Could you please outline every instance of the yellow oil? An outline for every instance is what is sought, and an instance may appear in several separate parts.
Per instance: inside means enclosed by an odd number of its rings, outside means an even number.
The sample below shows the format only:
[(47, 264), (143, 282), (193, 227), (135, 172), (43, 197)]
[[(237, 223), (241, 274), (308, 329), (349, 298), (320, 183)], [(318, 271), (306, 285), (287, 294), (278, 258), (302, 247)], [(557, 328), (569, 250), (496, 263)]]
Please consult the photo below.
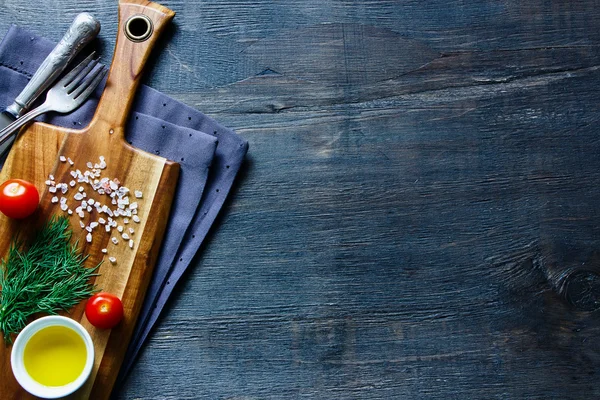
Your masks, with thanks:
[(76, 380), (83, 370), (86, 362), (87, 351), (84, 340), (72, 329), (62, 326), (51, 326), (42, 329), (33, 335), (27, 343), (24, 350), (24, 366), (31, 378), (43, 385), (53, 387), (66, 385)]

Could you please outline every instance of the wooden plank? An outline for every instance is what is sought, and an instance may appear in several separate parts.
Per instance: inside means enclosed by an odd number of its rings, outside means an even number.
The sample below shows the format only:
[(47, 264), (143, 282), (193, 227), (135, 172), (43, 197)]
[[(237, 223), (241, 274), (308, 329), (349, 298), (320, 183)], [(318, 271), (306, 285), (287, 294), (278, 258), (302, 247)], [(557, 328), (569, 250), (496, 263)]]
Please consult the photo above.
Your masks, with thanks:
[[(201, 16), (208, 26), (222, 26), (221, 34), (231, 41), (248, 39), (243, 61), (231, 61), (243, 69), (258, 56), (262, 64), (242, 81), (224, 86), (225, 74), (204, 75), (210, 87), (201, 91), (175, 84), (168, 89), (175, 97), (208, 113), (249, 139), (251, 148), (245, 171), (222, 219), (162, 320), (119, 398), (331, 398), (579, 398), (599, 395), (593, 379), (599, 360), (592, 344), (600, 329), (594, 314), (571, 305), (565, 283), (582, 281), (572, 273), (597, 266), (598, 166), (598, 47), (593, 43), (597, 26), (593, 6), (505, 2), (494, 13), (492, 3), (395, 3), (396, 9), (364, 2), (321, 4), (322, 19), (304, 8), (306, 19), (287, 19), (272, 1), (274, 18), (261, 22), (252, 19), (266, 4)], [(436, 54), (394, 76), (346, 83), (329, 71), (343, 64), (345, 53), (327, 40), (329, 26), (315, 33), (333, 11), (352, 22), (390, 29), (387, 37), (410, 39)], [(365, 47), (361, 51), (377, 60), (406, 63), (415, 55), (407, 50), (391, 54)], [(148, 383), (163, 378), (166, 371), (177, 371), (159, 391)], [(297, 40), (296, 55), (289, 38), (296, 22), (299, 26)], [(323, 49), (324, 57), (315, 57), (309, 44)], [(212, 71), (199, 58), (196, 71)], [(233, 19), (243, 13), (251, 14), (236, 25)], [(322, 61), (324, 75), (315, 72)], [(486, 21), (475, 25), (477, 15)]]
[[(91, 376), (82, 389), (70, 398), (108, 399), (140, 310), (165, 228), (179, 172), (178, 164), (131, 147), (124, 139), (124, 127), (142, 71), (157, 38), (174, 15), (172, 11), (155, 3), (127, 0), (119, 4), (121, 27), (108, 80), (94, 117), (89, 126), (80, 131), (71, 130), (43, 124), (35, 124), (20, 134), (0, 174), (0, 180), (17, 177), (36, 183), (42, 194), (39, 211), (28, 220), (18, 223), (0, 215), (0, 251), (5, 254), (13, 237), (39, 226), (53, 214), (67, 215), (52, 198), (61, 196), (60, 191), (52, 194), (44, 182), (49, 179), (68, 185), (67, 206), (74, 211), (69, 218), (74, 232), (74, 239), (79, 242), (83, 253), (89, 255), (85, 265), (92, 268), (104, 260), (94, 281), (100, 290), (112, 293), (122, 299), (126, 316), (117, 328), (110, 330), (97, 329), (88, 322), (83, 313), (83, 303), (68, 315), (81, 322), (92, 337), (95, 350), (95, 361)], [(73, 198), (80, 185), (87, 194), (86, 201), (94, 200), (113, 209), (110, 192), (96, 194), (91, 184), (102, 178), (115, 179), (130, 191), (130, 204), (137, 203), (136, 213), (141, 222), (124, 226), (135, 228), (131, 233), (125, 230), (122, 239), (115, 226), (109, 234), (102, 224), (90, 235), (93, 240), (87, 240), (88, 231), (78, 228), (81, 220), (87, 227), (103, 218), (106, 222), (114, 219), (119, 225), (125, 224), (124, 218), (102, 213), (89, 206), (86, 219), (78, 215), (76, 208), (81, 203)], [(10, 346), (2, 346), (0, 350), (2, 365), (1, 391), (3, 398), (28, 398), (15, 380), (10, 369)], [(143, 41), (128, 40), (124, 28), (129, 18), (140, 14), (147, 16), (153, 25), (150, 37)], [(83, 171), (94, 172), (94, 168), (101, 176), (92, 176), (86, 183), (80, 179)], [(143, 192), (141, 200), (134, 196), (135, 190)], [(80, 170), (77, 182), (71, 174)], [(117, 236), (120, 246), (110, 241)], [(108, 261), (108, 256), (117, 258), (115, 263)], [(100, 251), (108, 248), (106, 256)], [(125, 234), (131, 237), (129, 244)]]
[[(264, 0), (194, 2), (174, 0), (166, 4), (179, 14), (146, 82), (230, 125), (250, 141), (250, 154), (237, 188), (124, 388), (114, 395), (118, 398), (298, 398), (333, 399), (448, 398), (597, 398), (600, 393), (594, 378), (600, 362), (594, 344), (599, 332), (593, 297), (577, 296), (577, 288), (595, 288), (593, 275), (585, 271), (598, 269), (598, 114), (600, 19), (596, 2), (516, 1), (305, 1), (294, 3)], [(78, 12), (93, 10), (103, 24), (99, 48), (108, 54), (113, 44), (117, 26), (111, 1), (53, 2), (55, 22), (13, 0), (0, 10), (0, 29), (15, 21), (57, 40)], [(331, 35), (349, 31), (355, 33), (332, 41)]]
[[(597, 71), (593, 68), (570, 73), (551, 73), (528, 86), (532, 79), (522, 78), (515, 83), (407, 94), (373, 103), (314, 107), (294, 107), (277, 112), (250, 114), (233, 109), (218, 115), (251, 139), (252, 149), (244, 178), (214, 234), (161, 323), (120, 398), (133, 395), (145, 398), (174, 397), (207, 398), (244, 396), (260, 398), (295, 397), (326, 398), (512, 398), (516, 397), (571, 398), (598, 393), (592, 378), (599, 361), (591, 344), (600, 328), (594, 315), (570, 306), (563, 284), (573, 271), (596, 266), (598, 170), (597, 107), (581, 104), (581, 95), (591, 102), (598, 85)], [(266, 109), (268, 88), (286, 88), (282, 78), (263, 77), (208, 96), (218, 101), (234, 100), (239, 93), (266, 93), (256, 108)], [(178, 371), (158, 393), (143, 385), (164, 375), (164, 371)], [(312, 92), (317, 100), (325, 97), (325, 90)], [(181, 364), (198, 366), (192, 369), (178, 368)]]

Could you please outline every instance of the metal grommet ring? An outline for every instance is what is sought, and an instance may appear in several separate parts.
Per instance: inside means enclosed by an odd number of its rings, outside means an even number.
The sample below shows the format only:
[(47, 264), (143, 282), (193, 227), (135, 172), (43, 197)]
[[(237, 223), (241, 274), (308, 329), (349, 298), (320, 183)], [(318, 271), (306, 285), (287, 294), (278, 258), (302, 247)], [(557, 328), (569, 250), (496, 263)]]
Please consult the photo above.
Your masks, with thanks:
[(126, 22), (124, 28), (125, 34), (128, 39), (135, 42), (140, 42), (144, 41), (149, 38), (153, 31), (153, 24), (149, 17), (141, 14), (137, 14), (130, 17)]

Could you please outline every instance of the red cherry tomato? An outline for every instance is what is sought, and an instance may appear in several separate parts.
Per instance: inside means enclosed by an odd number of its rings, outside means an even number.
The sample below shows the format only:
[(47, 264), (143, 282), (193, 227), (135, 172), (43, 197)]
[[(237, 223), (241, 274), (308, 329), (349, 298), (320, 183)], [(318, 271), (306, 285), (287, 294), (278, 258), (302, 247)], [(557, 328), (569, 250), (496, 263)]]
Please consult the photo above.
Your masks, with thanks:
[(39, 194), (37, 188), (30, 182), (20, 179), (9, 179), (0, 186), (0, 211), (10, 218), (21, 219), (28, 217), (36, 210), (39, 202)]
[(96, 327), (102, 329), (110, 329), (114, 327), (123, 319), (124, 311), (121, 300), (116, 296), (112, 294), (103, 292), (94, 295), (87, 301), (85, 309), (86, 316), (89, 322)]

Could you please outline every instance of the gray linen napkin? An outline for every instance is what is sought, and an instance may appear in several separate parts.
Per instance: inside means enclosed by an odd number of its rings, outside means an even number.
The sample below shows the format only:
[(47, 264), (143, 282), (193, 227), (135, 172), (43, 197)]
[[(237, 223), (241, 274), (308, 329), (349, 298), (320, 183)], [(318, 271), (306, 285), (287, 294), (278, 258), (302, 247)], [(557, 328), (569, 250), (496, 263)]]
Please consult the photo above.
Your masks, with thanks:
[[(174, 288), (194, 257), (213, 223), (227, 196), (248, 149), (247, 141), (202, 113), (146, 86), (140, 86), (126, 130), (128, 141), (136, 147), (165, 157), (181, 164), (180, 176), (163, 244), (139, 319), (120, 373), (119, 382), (123, 380), (131, 368), (143, 344), (158, 318)], [(13, 25), (9, 30), (0, 44), (0, 105), (3, 109), (11, 103), (53, 47), (54, 43)], [(44, 121), (55, 125), (74, 128), (86, 126), (92, 118), (102, 87), (78, 110), (66, 116), (50, 115), (43, 117)]]

